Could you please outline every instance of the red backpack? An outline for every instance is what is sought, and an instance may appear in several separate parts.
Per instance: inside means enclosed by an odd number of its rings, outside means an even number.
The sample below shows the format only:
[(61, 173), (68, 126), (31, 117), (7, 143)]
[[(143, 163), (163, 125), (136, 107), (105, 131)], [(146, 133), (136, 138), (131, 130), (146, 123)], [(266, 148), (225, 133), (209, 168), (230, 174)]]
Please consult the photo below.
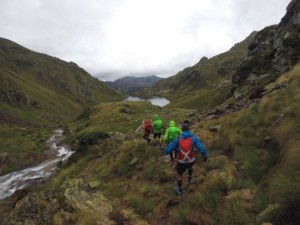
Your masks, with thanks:
[(178, 138), (180, 151), (178, 155), (178, 160), (188, 161), (194, 158), (195, 157), (195, 153), (192, 150), (193, 146), (192, 142), (192, 138), (191, 137), (185, 138), (187, 139), (183, 139), (179, 137)]

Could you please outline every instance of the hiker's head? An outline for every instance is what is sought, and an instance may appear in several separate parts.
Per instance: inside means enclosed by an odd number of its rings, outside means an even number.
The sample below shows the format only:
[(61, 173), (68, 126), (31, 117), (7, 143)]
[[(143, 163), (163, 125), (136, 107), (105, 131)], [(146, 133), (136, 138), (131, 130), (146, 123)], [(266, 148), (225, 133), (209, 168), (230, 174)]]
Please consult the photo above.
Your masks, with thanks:
[(174, 121), (170, 121), (169, 127), (170, 126), (171, 127), (175, 127), (175, 125), (176, 125)]
[(185, 120), (183, 124), (182, 122), (182, 131), (189, 130), (189, 122), (188, 124)]
[(159, 116), (157, 115), (154, 116), (154, 121), (159, 120)]
[(151, 122), (147, 119), (145, 119), (144, 123), (149, 123)]

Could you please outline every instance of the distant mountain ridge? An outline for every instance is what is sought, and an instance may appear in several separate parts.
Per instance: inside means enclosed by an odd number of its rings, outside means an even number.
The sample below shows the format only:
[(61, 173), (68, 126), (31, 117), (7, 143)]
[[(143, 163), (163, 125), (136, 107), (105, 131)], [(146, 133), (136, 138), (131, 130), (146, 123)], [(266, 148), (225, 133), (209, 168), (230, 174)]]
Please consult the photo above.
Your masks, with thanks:
[(105, 82), (112, 87), (123, 91), (129, 94), (131, 94), (137, 91), (142, 88), (146, 87), (150, 87), (152, 86), (159, 81), (163, 79), (155, 75), (153, 75), (151, 76), (138, 77), (128, 76), (124, 77), (116, 80), (117, 81), (111, 82), (109, 81)]

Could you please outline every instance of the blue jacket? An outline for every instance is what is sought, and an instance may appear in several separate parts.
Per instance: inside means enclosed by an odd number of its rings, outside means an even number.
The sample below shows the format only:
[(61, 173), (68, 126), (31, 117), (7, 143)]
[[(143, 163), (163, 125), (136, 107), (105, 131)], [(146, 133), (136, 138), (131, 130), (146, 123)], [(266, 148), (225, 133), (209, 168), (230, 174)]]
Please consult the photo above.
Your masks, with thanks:
[[(201, 154), (203, 158), (207, 158), (208, 156), (206, 152), (206, 150), (204, 146), (197, 137), (192, 134), (189, 130), (184, 130), (182, 134), (178, 135), (181, 137), (179, 138), (185, 139), (189, 137), (193, 138), (192, 139), (192, 143), (193, 147), (196, 147)], [(164, 154), (170, 154), (170, 152), (174, 149), (179, 150), (179, 143), (178, 138), (175, 138), (164, 150)]]

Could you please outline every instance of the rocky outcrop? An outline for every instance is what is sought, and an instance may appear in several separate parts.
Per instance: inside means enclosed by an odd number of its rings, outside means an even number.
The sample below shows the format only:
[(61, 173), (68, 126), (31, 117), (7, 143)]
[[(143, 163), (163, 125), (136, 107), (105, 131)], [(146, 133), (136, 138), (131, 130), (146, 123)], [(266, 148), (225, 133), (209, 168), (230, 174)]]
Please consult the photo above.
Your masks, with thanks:
[[(16, 203), (15, 207), (2, 224), (47, 224), (92, 224), (116, 224), (108, 217), (113, 208), (108, 199), (104, 197), (101, 193), (88, 193), (85, 189), (83, 181), (76, 179), (72, 180), (68, 178), (62, 186), (60, 191), (45, 192), (37, 193), (29, 193), (22, 199)], [(59, 195), (63, 192), (63, 196)]]
[(11, 90), (3, 91), (5, 90), (0, 90), (0, 101), (6, 102), (11, 105), (18, 106), (25, 108), (31, 106), (30, 101), (26, 94), (24, 92), (17, 90)]
[(279, 75), (293, 67), (300, 59), (300, 2), (297, 0), (293, 0), (287, 8), (286, 14), (278, 25), (266, 27), (258, 33), (248, 47), (249, 50), (247, 58), (242, 62), (232, 78), (232, 91), (234, 92), (239, 89), (243, 89), (244, 86), (252, 86), (246, 90), (242, 90), (244, 97), (248, 97), (266, 84), (276, 79)]
[(26, 94), (22, 91), (18, 89), (16, 85), (7, 78), (4, 76), (0, 74), (0, 101), (5, 102), (11, 105), (26, 108), (30, 106), (30, 101)]
[(131, 209), (124, 207), (121, 209), (115, 209), (114, 206), (119, 204), (107, 198), (100, 192), (93, 191), (82, 179), (67, 179), (58, 190), (44, 192), (26, 193), (15, 203), (14, 207), (1, 224), (5, 225), (28, 224), (60, 225), (69, 224), (86, 224), (105, 225), (126, 224), (134, 224), (147, 225), (148, 223), (142, 219)]

